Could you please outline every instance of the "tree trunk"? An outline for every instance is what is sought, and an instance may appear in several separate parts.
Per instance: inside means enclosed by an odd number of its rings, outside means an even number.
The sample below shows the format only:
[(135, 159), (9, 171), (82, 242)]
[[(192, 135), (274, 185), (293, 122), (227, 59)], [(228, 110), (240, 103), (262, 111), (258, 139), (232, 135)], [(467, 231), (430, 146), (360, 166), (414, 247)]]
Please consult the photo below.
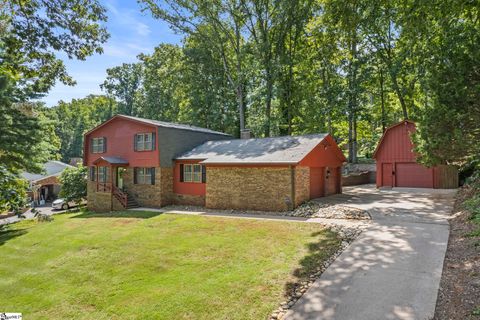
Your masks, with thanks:
[(353, 146), (353, 116), (351, 112), (349, 110), (348, 121), (348, 127), (349, 125), (348, 132), (348, 161), (349, 163), (353, 163), (353, 153), (354, 155)]
[(266, 70), (266, 105), (265, 114), (266, 118), (265, 129), (264, 133), (265, 137), (269, 137), (271, 134), (271, 104), (273, 93), (273, 80), (271, 75), (271, 71), (269, 66), (267, 66), (265, 72)]
[(357, 158), (356, 137), (356, 129), (357, 93), (358, 89), (357, 70), (357, 65), (356, 67), (355, 62), (357, 55), (357, 51), (356, 32), (355, 30), (351, 36), (350, 45), (351, 58), (349, 62), (348, 71), (349, 89), (348, 102), (349, 124), (349, 157), (348, 159), (350, 163), (355, 163)]
[(244, 101), (244, 97), (243, 86), (240, 82), (237, 87), (237, 101), (239, 110), (240, 130), (241, 131), (245, 129), (245, 116)]
[(406, 103), (403, 96), (402, 91), (401, 93), (400, 87), (397, 80), (397, 76), (391, 71), (389, 73), (391, 78), (393, 87), (395, 92), (396, 93), (401, 105), (403, 114), (404, 120), (407, 120), (408, 119), (408, 115)]
[(383, 71), (384, 70), (380, 69), (380, 87), (381, 105), (381, 116), (382, 128), (382, 132), (385, 132), (386, 128), (385, 110), (384, 91), (384, 82)]
[(240, 132), (245, 129), (245, 113), (244, 102), (243, 79), (242, 61), (241, 52), (241, 42), (240, 44), (241, 35), (239, 26), (236, 23), (235, 33), (236, 39), (236, 47), (235, 51), (236, 55), (236, 61), (237, 83), (237, 95), (239, 112), (240, 128)]
[(353, 132), (352, 136), (353, 140), (352, 147), (353, 152), (352, 159), (352, 163), (358, 163), (358, 155), (357, 136), (357, 118), (355, 113), (354, 112), (353, 123)]

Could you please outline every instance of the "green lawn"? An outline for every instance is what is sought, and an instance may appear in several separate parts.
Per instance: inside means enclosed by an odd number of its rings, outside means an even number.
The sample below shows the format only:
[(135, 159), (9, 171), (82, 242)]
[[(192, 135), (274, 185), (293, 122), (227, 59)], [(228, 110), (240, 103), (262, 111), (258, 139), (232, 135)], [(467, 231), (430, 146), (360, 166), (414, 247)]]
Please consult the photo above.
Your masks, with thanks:
[(25, 319), (264, 319), (283, 301), (286, 287), (298, 278), (302, 278), (320, 261), (326, 259), (339, 244), (336, 235), (315, 224), (165, 214), (160, 216), (149, 212), (123, 212), (108, 216), (84, 213), (57, 215), (53, 222), (25, 221), (0, 230), (0, 312), (22, 312)]

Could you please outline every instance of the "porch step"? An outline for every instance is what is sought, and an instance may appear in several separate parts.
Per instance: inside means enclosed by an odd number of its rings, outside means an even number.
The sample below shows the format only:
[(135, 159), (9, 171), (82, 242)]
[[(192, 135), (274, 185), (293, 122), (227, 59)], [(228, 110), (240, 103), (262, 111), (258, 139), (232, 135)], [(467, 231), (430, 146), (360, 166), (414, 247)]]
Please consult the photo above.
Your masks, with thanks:
[(138, 202), (136, 201), (134, 197), (127, 193), (128, 197), (127, 200), (127, 204), (126, 209), (138, 208), (139, 206)]

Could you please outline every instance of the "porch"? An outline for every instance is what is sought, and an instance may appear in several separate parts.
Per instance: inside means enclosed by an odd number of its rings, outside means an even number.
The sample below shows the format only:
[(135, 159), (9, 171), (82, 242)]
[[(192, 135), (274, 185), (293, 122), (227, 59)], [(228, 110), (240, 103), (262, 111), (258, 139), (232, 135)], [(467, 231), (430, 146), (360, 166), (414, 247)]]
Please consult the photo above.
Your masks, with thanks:
[(94, 182), (94, 191), (97, 193), (110, 194), (110, 210), (116, 210), (115, 199), (120, 203), (123, 208), (134, 208), (138, 207), (138, 204), (133, 196), (128, 193), (124, 181), (124, 176), (127, 171), (129, 163), (128, 161), (120, 157), (114, 157), (102, 156), (93, 162), (94, 166), (90, 168), (90, 181)]

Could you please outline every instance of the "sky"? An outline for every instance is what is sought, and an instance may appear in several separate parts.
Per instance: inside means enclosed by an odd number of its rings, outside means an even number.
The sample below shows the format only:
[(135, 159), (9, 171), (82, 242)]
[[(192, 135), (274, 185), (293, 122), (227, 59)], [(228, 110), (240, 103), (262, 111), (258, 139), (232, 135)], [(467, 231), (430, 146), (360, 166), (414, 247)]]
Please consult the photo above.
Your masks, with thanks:
[(126, 63), (138, 61), (136, 57), (139, 53), (152, 53), (155, 46), (161, 43), (180, 43), (182, 37), (174, 33), (165, 22), (152, 18), (149, 12), (142, 13), (140, 5), (134, 0), (100, 0), (107, 10), (108, 20), (105, 25), (110, 35), (108, 42), (103, 45), (104, 53), (100, 55), (96, 54), (83, 61), (75, 60), (69, 60), (66, 56), (60, 55), (66, 65), (67, 71), (76, 81), (78, 85), (71, 87), (58, 83), (46, 96), (41, 99), (48, 106), (55, 106), (59, 100), (68, 102), (72, 99), (82, 98), (90, 94), (103, 94), (99, 86), (106, 77), (106, 69), (112, 67)]

